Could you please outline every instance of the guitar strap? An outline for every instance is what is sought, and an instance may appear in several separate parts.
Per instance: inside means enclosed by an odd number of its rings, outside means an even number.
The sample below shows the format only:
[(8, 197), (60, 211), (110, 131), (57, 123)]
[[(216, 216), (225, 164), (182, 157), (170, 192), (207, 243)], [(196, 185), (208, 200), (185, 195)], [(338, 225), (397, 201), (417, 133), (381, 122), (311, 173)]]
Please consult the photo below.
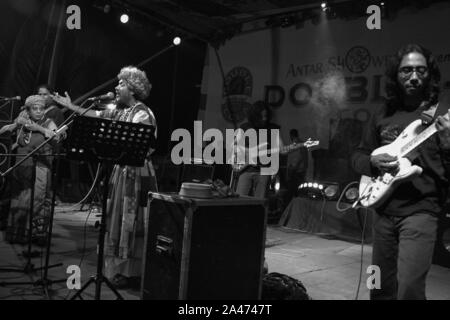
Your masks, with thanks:
[(422, 124), (427, 126), (432, 123), (435, 117), (435, 115), (439, 105), (439, 103), (438, 103), (434, 105), (425, 110), (421, 113), (420, 117), (422, 121)]
[[(430, 107), (422, 112), (420, 117), (422, 121), (422, 124), (427, 126), (433, 122), (439, 114), (440, 115), (445, 114), (447, 110), (450, 107), (445, 103), (439, 103), (439, 102), (434, 105)], [(436, 111), (439, 109), (439, 112)]]

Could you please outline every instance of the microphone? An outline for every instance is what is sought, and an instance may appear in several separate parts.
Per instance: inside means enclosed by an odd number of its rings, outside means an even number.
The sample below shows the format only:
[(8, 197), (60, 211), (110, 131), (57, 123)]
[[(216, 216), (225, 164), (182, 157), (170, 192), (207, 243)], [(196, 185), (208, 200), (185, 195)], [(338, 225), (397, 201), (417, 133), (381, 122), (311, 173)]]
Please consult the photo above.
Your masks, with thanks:
[(113, 100), (115, 97), (114, 93), (110, 92), (109, 92), (106, 94), (94, 97), (89, 98), (88, 100), (92, 101), (94, 100), (98, 101), (103, 100)]
[(21, 100), (21, 96), (16, 96), (14, 97), (0, 97), (0, 100), (7, 101), (19, 101)]
[(67, 132), (68, 127), (67, 123), (66, 125), (64, 125), (60, 128), (55, 131), (55, 134), (58, 135), (64, 133), (66, 130)]

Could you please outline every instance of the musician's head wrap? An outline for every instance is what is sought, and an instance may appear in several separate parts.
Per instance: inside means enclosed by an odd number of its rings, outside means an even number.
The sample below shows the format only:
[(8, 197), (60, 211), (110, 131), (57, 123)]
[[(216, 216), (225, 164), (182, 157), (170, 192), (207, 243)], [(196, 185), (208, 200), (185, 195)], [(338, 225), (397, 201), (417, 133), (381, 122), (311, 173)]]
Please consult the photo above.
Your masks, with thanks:
[(122, 68), (120, 72), (117, 77), (121, 80), (125, 81), (128, 87), (131, 91), (135, 93), (137, 99), (142, 100), (146, 99), (148, 96), (152, 87), (147, 77), (146, 72), (139, 69), (133, 66), (129, 66)]
[(42, 96), (38, 95), (33, 95), (26, 98), (25, 105), (26, 109), (29, 110), (32, 106), (37, 105), (44, 107), (46, 106), (46, 98)]

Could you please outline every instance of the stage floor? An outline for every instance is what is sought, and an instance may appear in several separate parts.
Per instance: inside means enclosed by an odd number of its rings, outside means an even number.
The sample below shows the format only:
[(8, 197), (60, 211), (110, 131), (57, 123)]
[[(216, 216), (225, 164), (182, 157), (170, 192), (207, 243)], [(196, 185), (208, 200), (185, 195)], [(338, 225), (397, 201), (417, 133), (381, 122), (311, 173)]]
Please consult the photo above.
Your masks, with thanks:
[[(361, 244), (327, 238), (281, 227), (269, 226), (267, 230), (266, 257), (270, 272), (279, 272), (299, 279), (305, 286), (310, 296), (316, 300), (350, 300), (355, 298), (358, 287), (360, 268)], [(51, 264), (60, 263), (64, 265), (49, 269), (49, 280), (66, 279), (70, 275), (65, 272), (70, 265), (78, 265), (84, 253), (81, 269), (81, 281), (83, 285), (96, 270), (97, 229), (93, 225), (100, 219), (93, 214), (87, 219), (89, 211), (79, 211), (80, 205), (70, 211), (70, 203), (57, 206), (50, 260)], [(427, 295), (430, 300), (450, 300), (450, 268), (433, 265), (428, 278)], [(29, 300), (46, 299), (40, 286), (25, 285), (0, 286), (0, 299)], [(26, 260), (20, 255), (27, 246), (11, 245), (4, 241), (4, 232), (0, 236), (0, 268), (23, 268)], [(369, 296), (366, 282), (368, 275), (365, 270), (370, 263), (371, 245), (364, 245), (362, 275), (358, 299), (367, 300)], [(43, 278), (38, 270), (35, 274), (29, 275), (21, 273), (0, 272), (0, 282), (36, 281)], [(52, 284), (51, 294), (53, 299), (59, 300), (71, 298), (76, 291), (67, 289), (66, 282)], [(139, 292), (131, 290), (119, 290), (126, 300), (139, 300)], [(102, 289), (102, 300), (115, 299), (114, 294), (103, 284)], [(94, 297), (95, 286), (91, 285), (83, 294), (83, 298), (90, 300)], [(31, 259), (36, 268), (44, 264), (44, 256)], [(41, 251), (41, 247), (33, 246), (33, 251)]]

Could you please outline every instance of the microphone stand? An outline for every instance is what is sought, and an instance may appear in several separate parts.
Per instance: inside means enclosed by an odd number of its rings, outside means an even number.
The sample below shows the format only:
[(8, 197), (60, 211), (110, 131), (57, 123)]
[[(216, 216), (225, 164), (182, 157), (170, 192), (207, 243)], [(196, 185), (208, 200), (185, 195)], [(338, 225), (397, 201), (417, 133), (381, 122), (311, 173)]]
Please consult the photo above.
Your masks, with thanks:
[[(58, 156), (57, 165), (53, 159), (52, 171), (52, 178), (56, 178), (52, 182), (52, 200), (50, 216), (48, 236), (47, 238), (45, 263), (44, 267), (35, 268), (31, 262), (32, 225), (34, 198), (34, 187), (36, 175), (36, 161), (35, 154), (45, 145), (55, 139), (56, 133), (55, 136), (48, 138), (13, 166), (3, 173), (0, 173), (0, 176), (3, 177), (7, 175), (24, 162), (31, 157), (33, 157), (33, 164), (31, 184), (31, 193), (29, 219), (28, 242), (28, 247), (27, 262), (25, 266), (22, 270), (5, 268), (0, 270), (0, 271), (13, 272), (23, 272), (26, 274), (32, 273), (38, 270), (44, 269), (44, 276), (43, 278), (33, 282), (0, 282), (0, 286), (13, 285), (25, 285), (42, 286), (46, 296), (50, 301), (50, 297), (48, 288), (52, 283), (66, 282), (68, 279), (52, 280), (47, 279), (48, 269), (64, 265), (61, 263), (49, 266), (49, 261), (53, 223), (56, 195), (56, 190), (57, 174), (56, 170), (59, 166), (59, 157), (66, 154), (61, 154), (57, 155), (53, 154), (51, 156)], [(64, 132), (72, 122), (72, 118), (76, 115), (74, 111), (60, 126), (56, 132), (58, 134)], [(96, 103), (92, 103), (92, 105), (83, 111), (82, 115), (94, 107)], [(86, 101), (81, 104), (84, 105)]]

